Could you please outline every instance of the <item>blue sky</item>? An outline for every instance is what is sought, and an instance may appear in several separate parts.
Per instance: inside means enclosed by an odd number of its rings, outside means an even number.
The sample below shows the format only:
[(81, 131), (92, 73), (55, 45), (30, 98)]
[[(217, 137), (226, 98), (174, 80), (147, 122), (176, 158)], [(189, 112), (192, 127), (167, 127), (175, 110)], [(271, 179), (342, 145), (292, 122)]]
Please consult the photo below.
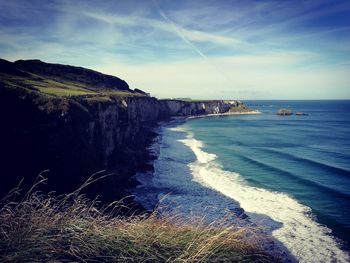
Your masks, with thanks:
[(200, 1), (168, 0), (58, 1), (10, 1), (0, 0), (0, 57), (10, 60), (37, 58), (47, 62), (68, 64), (87, 67), (125, 79), (131, 87), (145, 90), (158, 97), (169, 97), (261, 99), (350, 99), (350, 1), (321, 0), (299, 1), (236, 1), (204, 0)]

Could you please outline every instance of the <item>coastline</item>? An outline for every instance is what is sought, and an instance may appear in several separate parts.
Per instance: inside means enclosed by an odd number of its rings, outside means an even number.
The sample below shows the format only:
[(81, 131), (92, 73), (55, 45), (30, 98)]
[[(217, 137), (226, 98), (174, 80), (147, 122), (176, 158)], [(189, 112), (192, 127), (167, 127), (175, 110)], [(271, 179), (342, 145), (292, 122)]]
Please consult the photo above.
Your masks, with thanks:
[[(177, 130), (177, 127), (188, 120), (193, 118), (174, 117), (169, 121), (163, 123), (157, 129), (156, 133), (158, 134), (148, 149), (150, 155), (157, 156), (149, 164), (154, 168), (144, 173), (138, 173), (134, 175), (133, 179), (138, 182), (132, 193), (134, 197), (135, 202), (142, 206), (147, 213), (152, 213), (156, 208), (163, 215), (171, 217), (175, 215), (186, 218), (190, 215), (196, 218), (202, 218), (204, 224), (210, 225), (217, 221), (220, 222), (225, 218), (226, 223), (245, 228), (257, 228), (260, 236), (264, 237), (261, 241), (261, 245), (265, 252), (275, 255), (284, 263), (293, 263), (298, 261), (293, 254), (286, 248), (284, 244), (273, 236), (270, 231), (266, 231), (266, 227), (252, 222), (244, 210), (236, 200), (226, 197), (226, 201), (222, 207), (217, 202), (217, 206), (208, 205), (208, 206), (201, 205), (200, 201), (192, 207), (193, 201), (176, 197), (171, 197), (176, 193), (167, 192), (159, 193), (152, 191), (144, 191), (149, 195), (154, 195), (151, 202), (147, 198), (142, 200), (137, 192), (137, 188), (141, 187), (146, 184), (156, 176), (159, 164), (155, 164), (158, 158), (162, 157), (161, 149), (164, 145), (163, 137), (165, 129)], [(187, 183), (183, 176), (175, 179), (180, 185), (181, 191), (188, 187), (193, 183), (198, 184), (198, 178), (192, 178), (192, 174)], [(222, 194), (214, 188), (204, 186), (200, 186), (202, 192), (209, 196), (214, 194), (218, 196)], [(199, 116), (199, 118), (204, 117), (221, 116), (247, 114), (260, 114), (255, 112), (244, 113), (222, 114), (215, 114)], [(178, 142), (190, 151), (194, 150), (183, 140)], [(189, 168), (189, 176), (191, 173), (191, 162), (186, 164)], [(154, 186), (165, 187), (156, 182)], [(170, 149), (173, 145), (166, 145), (165, 147)], [(214, 211), (214, 216), (209, 215)], [(208, 159), (211, 159), (209, 153)]]
[[(208, 114), (199, 115), (191, 116), (174, 116), (167, 120), (159, 121), (157, 125), (152, 128), (153, 138), (149, 143), (146, 149), (147, 157), (144, 159), (148, 160), (142, 164), (143, 168), (134, 173), (132, 177), (129, 185), (126, 190), (128, 193), (132, 194), (133, 200), (139, 208), (139, 211), (144, 212), (152, 212), (157, 205), (153, 205), (153, 207), (145, 207), (137, 198), (133, 193), (138, 186), (142, 185), (142, 179), (140, 179), (140, 175), (153, 176), (155, 171), (154, 165), (154, 161), (158, 159), (160, 153), (159, 149), (162, 139), (163, 129), (173, 126), (177, 126), (189, 120), (198, 118), (215, 117), (221, 116), (240, 115), (247, 115), (262, 114), (262, 112), (255, 110), (251, 110), (249, 111), (242, 111)], [(147, 181), (147, 178), (143, 179)]]
[[(180, 123), (190, 119), (207, 117), (216, 116), (238, 115), (247, 114), (260, 114), (260, 112), (254, 111), (250, 111), (252, 112), (234, 113), (212, 114), (198, 116), (184, 117), (178, 117), (172, 118), (172, 121), (164, 123), (161, 127), (160, 133), (159, 133), (161, 137), (163, 136), (162, 131), (162, 129), (169, 129), (169, 126), (173, 127), (175, 131), (177, 129), (176, 127), (182, 124)], [(294, 262), (297, 260), (293, 257), (296, 255), (301, 256), (297, 250), (299, 249), (297, 248), (293, 249), (293, 245), (289, 244), (286, 246), (286, 241), (291, 241), (285, 238), (283, 243), (280, 238), (276, 237), (273, 233), (273, 228), (270, 233), (272, 238), (276, 241), (275, 245), (280, 247), (282, 251), (283, 251), (288, 254), (285, 254), (284, 262)], [(200, 151), (199, 154), (202, 155), (201, 157), (197, 157), (197, 162), (199, 161), (203, 167), (200, 169), (204, 169), (203, 172), (206, 172), (211, 169), (208, 165), (211, 161), (206, 160), (202, 161), (199, 159), (204, 157), (203, 156), (204, 155), (209, 155), (209, 159), (210, 159), (212, 154), (204, 152), (201, 148), (201, 147), (200, 143), (199, 145), (195, 143), (194, 147), (196, 147), (199, 149), (194, 150), (194, 148), (189, 145), (186, 146), (193, 151), (197, 156), (196, 151)], [(209, 183), (209, 189), (210, 188), (212, 188), (227, 197), (228, 197), (232, 198), (232, 202), (237, 202), (241, 203), (242, 200), (240, 200), (231, 195), (231, 193), (227, 192), (226, 194), (222, 192), (222, 190), (215, 187), (215, 185), (210, 185), (212, 183), (209, 181), (201, 181), (208, 186)], [(236, 183), (233, 186), (231, 180), (230, 180), (225, 183), (226, 187), (232, 186), (231, 188), (240, 190), (238, 189), (242, 188), (242, 192), (244, 189)], [(292, 204), (300, 206), (299, 205), (301, 204), (297, 204), (292, 200), (288, 199), (288, 195), (284, 195), (282, 192), (279, 197), (283, 199), (283, 200), (287, 198)], [(300, 251), (308, 251), (308, 253), (314, 249), (311, 249), (312, 245), (312, 240), (310, 240), (311, 248), (309, 245), (302, 250)], [(298, 208), (301, 214), (308, 213), (302, 205)], [(327, 231), (325, 233), (322, 229), (322, 225), (316, 224), (316, 228), (320, 228), (320, 234), (324, 235)], [(339, 251), (335, 253), (339, 255), (339, 262), (346, 262), (343, 257), (338, 254), (339, 253), (343, 253)], [(168, 140), (166, 140), (165, 145), (166, 143), (165, 147), (170, 147), (170, 148), (174, 145), (170, 144)], [(197, 168), (193, 162), (192, 167), (191, 167), (191, 163), (188, 163), (189, 167), (190, 166), (192, 171)], [(210, 176), (215, 176), (219, 179), (220, 175), (217, 173), (213, 172)], [(331, 242), (330, 244), (334, 242), (331, 239), (331, 237), (327, 238), (328, 241), (324, 240), (326, 243)], [(257, 195), (260, 190), (256, 189), (254, 190), (254, 187), (248, 187), (252, 190), (256, 191), (258, 192), (254, 194)], [(185, 140), (188, 140), (186, 139), (180, 139), (179, 143), (180, 142), (185, 145), (186, 145)], [(162, 138), (159, 138), (161, 139), (154, 143), (158, 144), (162, 144)], [(203, 180), (203, 178), (200, 178), (197, 177), (192, 179), (196, 181), (200, 180)], [(244, 208), (241, 208), (242, 213), (246, 213), (247, 210), (243, 207)], [(188, 183), (184, 182), (183, 181), (184, 187), (188, 187), (189, 181), (188, 182)], [(322, 255), (326, 255), (325, 254), (320, 254), (321, 256), (315, 251), (319, 258), (321, 259)], [(268, 199), (274, 200), (275, 197), (271, 195)], [(251, 216), (252, 212), (247, 213), (249, 217)], [(183, 179), (179, 178), (177, 179), (182, 182)], [(179, 199), (183, 202), (185, 202), (185, 199)], [(192, 200), (186, 199), (186, 203)], [(332, 255), (327, 255), (329, 256), (325, 256), (325, 258), (328, 258)], [(170, 160), (171, 160), (172, 157), (166, 157)], [(262, 191), (265, 193), (269, 192), (265, 190)], [(154, 176), (154, 174), (149, 174), (149, 176)], [(162, 191), (165, 189), (169, 189), (166, 186)], [(283, 249), (285, 246), (289, 249)], [(303, 257), (305, 261), (306, 256), (302, 256)], [(166, 196), (166, 194), (162, 194), (164, 195), (159, 195), (162, 196)], [(277, 226), (277, 228), (280, 228), (282, 226)], [(215, 171), (220, 172), (220, 169)], [(174, 190), (175, 193), (177, 193), (177, 190)], [(307, 219), (312, 221), (312, 218)], [(271, 227), (272, 226), (267, 226), (267, 228)], [(159, 151), (158, 153), (158, 159), (159, 157)], [(288, 250), (292, 248), (292, 251)], [(169, 203), (172, 204), (171, 200)], [(278, 229), (277, 234), (279, 232), (280, 232)], [(158, 145), (158, 147), (162, 147), (160, 146)], [(163, 180), (167, 180), (169, 179), (165, 179)], [(274, 194), (276, 193), (272, 193), (270, 194)], [(189, 206), (189, 204), (185, 205)], [(286, 255), (289, 254), (289, 256)], [(226, 172), (228, 171), (223, 171)], [(204, 190), (207, 191), (209, 190)], [(334, 260), (333, 256), (332, 257)]]

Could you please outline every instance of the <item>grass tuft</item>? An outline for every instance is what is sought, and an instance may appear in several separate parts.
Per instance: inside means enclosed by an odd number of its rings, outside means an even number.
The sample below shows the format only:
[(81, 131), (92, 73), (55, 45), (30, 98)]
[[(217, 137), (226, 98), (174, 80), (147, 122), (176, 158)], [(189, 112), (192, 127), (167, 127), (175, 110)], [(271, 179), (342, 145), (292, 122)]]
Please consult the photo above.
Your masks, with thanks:
[(119, 214), (119, 210), (123, 207), (122, 202), (115, 202), (106, 207), (99, 207), (97, 200), (89, 200), (81, 194), (81, 190), (88, 184), (92, 183), (96, 180), (93, 176), (81, 187), (72, 193), (64, 195), (56, 196), (36, 191), (37, 185), (45, 182), (44, 178), (39, 176), (38, 180), (31, 190), (20, 198), (18, 187), (10, 192), (0, 203), (0, 262), (137, 262), (269, 262), (278, 260), (262, 250), (260, 233), (253, 228), (228, 225), (222, 222), (215, 222), (205, 226), (200, 219), (191, 218), (186, 220), (179, 216), (164, 217), (160, 215), (156, 211), (150, 214), (135, 215), (126, 217)]

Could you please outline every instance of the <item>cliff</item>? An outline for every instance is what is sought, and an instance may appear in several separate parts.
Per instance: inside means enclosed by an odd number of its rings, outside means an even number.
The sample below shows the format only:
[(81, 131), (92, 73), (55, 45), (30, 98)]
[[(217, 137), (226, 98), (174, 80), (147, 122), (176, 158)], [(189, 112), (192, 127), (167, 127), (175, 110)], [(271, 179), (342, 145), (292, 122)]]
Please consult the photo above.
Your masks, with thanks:
[(164, 121), (176, 116), (191, 116), (249, 110), (244, 104), (238, 101), (224, 101), (220, 100), (204, 101), (161, 100), (148, 96), (143, 91), (130, 89), (126, 82), (118, 78), (83, 68), (46, 63), (36, 60), (11, 62), (0, 59), (0, 115), (2, 126), (0, 133), (2, 164), (2, 176), (1, 194), (14, 187), (24, 177), (24, 183), (31, 184), (33, 179), (42, 171), (48, 169), (49, 183), (48, 189), (59, 191), (70, 191), (81, 184), (89, 176), (96, 171), (105, 170), (113, 172), (112, 176), (90, 189), (92, 193), (101, 195), (103, 200), (114, 200), (125, 195), (125, 189), (133, 185), (131, 177), (136, 171), (152, 168), (146, 163), (153, 157), (148, 154), (147, 147), (155, 136), (153, 129), (159, 121)]

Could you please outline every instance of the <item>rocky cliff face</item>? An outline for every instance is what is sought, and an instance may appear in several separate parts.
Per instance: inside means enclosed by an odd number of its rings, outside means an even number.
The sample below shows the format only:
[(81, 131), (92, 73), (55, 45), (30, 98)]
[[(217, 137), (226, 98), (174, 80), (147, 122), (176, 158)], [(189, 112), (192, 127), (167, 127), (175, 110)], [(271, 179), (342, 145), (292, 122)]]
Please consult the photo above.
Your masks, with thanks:
[(240, 101), (223, 101), (219, 100), (205, 101), (158, 100), (139, 90), (131, 90), (124, 80), (87, 69), (65, 65), (51, 64), (36, 60), (11, 62), (0, 59), (0, 120), (2, 125), (0, 131), (1, 176), (0, 195), (16, 186), (21, 179), (25, 178), (24, 184), (30, 185), (41, 171), (48, 169), (49, 189), (61, 192), (71, 191), (79, 186), (92, 174), (103, 169), (114, 174), (107, 179), (91, 187), (91, 194), (98, 194), (107, 200), (114, 200), (125, 195), (125, 189), (132, 185), (131, 177), (137, 171), (150, 168), (147, 162), (152, 158), (146, 149), (155, 136), (153, 129), (158, 122), (181, 116), (191, 116), (248, 110)]
[(92, 110), (93, 116), (88, 124), (89, 141), (92, 143), (97, 141), (104, 154), (105, 163), (107, 163), (109, 158), (118, 147), (127, 144), (132, 145), (139, 137), (143, 137), (143, 134), (147, 134), (146, 130), (148, 130), (159, 121), (167, 120), (172, 117), (206, 115), (211, 114), (228, 113), (234, 110), (243, 111), (248, 110), (242, 102), (238, 101), (225, 101), (219, 100), (196, 102), (176, 100), (160, 100), (150, 97), (125, 97), (127, 98), (117, 99), (111, 103), (97, 103)]
[(160, 103), (164, 111), (170, 116), (188, 116), (205, 115), (212, 114), (227, 113), (234, 110), (238, 109), (242, 111), (248, 110), (242, 102), (236, 100), (228, 101), (219, 100), (199, 101), (193, 101), (171, 100), (160, 100)]
[(119, 198), (125, 194), (123, 190), (132, 185), (131, 176), (137, 171), (150, 168), (147, 164), (151, 157), (147, 151), (147, 147), (155, 136), (153, 129), (159, 121), (163, 121), (175, 116), (189, 116), (229, 112), (233, 109), (245, 109), (244, 105), (237, 101), (227, 102), (219, 101), (190, 102), (175, 100), (160, 100), (150, 97), (112, 97), (107, 101), (95, 101), (84, 98), (64, 99), (56, 99), (52, 101), (49, 108), (46, 101), (33, 103), (33, 98), (27, 95), (21, 96), (7, 92), (2, 92), (0, 100), (1, 108), (1, 118), (5, 126), (1, 131), (3, 164), (2, 173), (5, 182), (2, 186), (4, 192), (15, 186), (23, 176), (29, 184), (42, 170), (50, 169), (49, 178), (49, 183), (55, 191), (69, 191), (81, 184), (86, 178), (95, 172), (105, 169), (114, 173), (105, 183), (96, 184), (92, 192), (98, 193), (107, 200)]

